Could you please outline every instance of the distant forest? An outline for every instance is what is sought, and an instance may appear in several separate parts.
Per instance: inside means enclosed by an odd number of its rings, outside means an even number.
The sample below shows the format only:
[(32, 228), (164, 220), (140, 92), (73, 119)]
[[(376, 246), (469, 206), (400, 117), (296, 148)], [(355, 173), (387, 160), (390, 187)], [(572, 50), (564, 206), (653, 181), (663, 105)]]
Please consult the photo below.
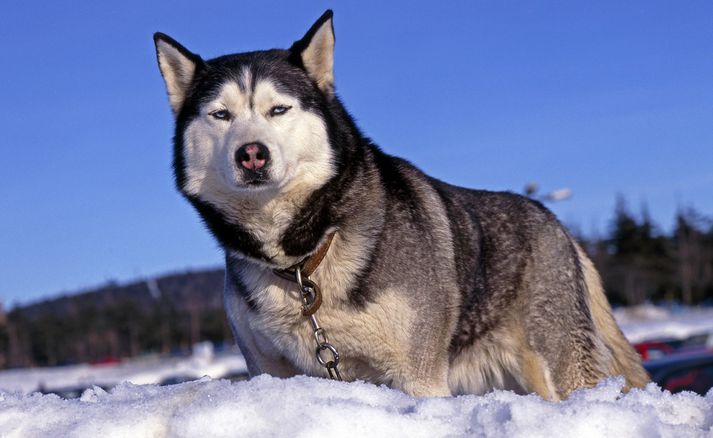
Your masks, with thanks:
[(673, 301), (688, 305), (713, 305), (713, 221), (692, 208), (680, 209), (676, 214), (673, 230), (668, 234), (661, 231), (652, 221), (645, 208), (638, 217), (630, 212), (624, 200), (619, 198), (608, 235), (602, 238), (587, 238), (577, 236), (594, 262), (602, 278), (609, 300), (615, 305), (634, 305), (649, 302)]
[[(107, 284), (97, 289), (15, 308), (5, 314), (0, 310), (0, 368), (57, 365), (114, 360), (146, 354), (186, 354), (194, 343), (208, 340), (220, 345), (232, 344), (233, 340), (222, 309), (223, 269), (205, 271), (176, 274), (125, 285)], [(692, 209), (683, 209), (676, 214), (674, 230), (668, 234), (662, 232), (645, 213), (634, 215), (628, 210), (624, 201), (619, 200), (607, 237), (591, 237), (577, 236), (599, 270), (610, 300), (614, 305), (633, 305), (645, 302), (674, 301), (690, 305), (702, 304), (713, 305), (713, 222)]]
[(194, 343), (208, 340), (220, 345), (233, 339), (222, 309), (223, 269), (211, 270), (170, 275), (120, 286), (112, 283), (93, 290), (14, 308), (0, 319), (0, 367), (54, 366), (84, 362), (98, 363), (146, 354), (171, 355), (189, 353)]

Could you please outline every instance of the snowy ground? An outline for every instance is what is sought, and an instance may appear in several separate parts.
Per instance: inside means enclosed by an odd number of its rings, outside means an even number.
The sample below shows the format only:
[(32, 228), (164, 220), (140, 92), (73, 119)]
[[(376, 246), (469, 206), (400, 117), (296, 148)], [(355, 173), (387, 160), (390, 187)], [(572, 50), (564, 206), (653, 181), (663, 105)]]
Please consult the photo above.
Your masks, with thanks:
[(359, 436), (435, 437), (452, 436), (517, 437), (577, 437), (590, 436), (613, 437), (703, 437), (713, 435), (713, 392), (704, 397), (686, 393), (671, 395), (652, 384), (648, 388), (621, 395), (622, 380), (611, 379), (592, 389), (575, 392), (568, 400), (557, 403), (546, 402), (536, 396), (519, 396), (510, 392), (496, 391), (484, 396), (464, 396), (452, 398), (411, 398), (398, 391), (359, 382), (343, 383), (304, 377), (283, 380), (261, 375), (250, 381), (234, 383), (225, 380), (213, 381), (208, 379), (165, 387), (122, 384), (109, 393), (99, 389), (87, 390), (79, 400), (63, 400), (56, 396), (24, 396), (0, 393), (0, 435), (6, 437), (40, 437), (53, 436), (150, 437), (159, 436), (182, 437)]
[[(166, 360), (144, 359), (111, 366), (81, 365), (70, 367), (0, 371), (0, 437), (89, 436), (320, 436), (328, 434), (343, 436), (406, 436), (571, 437), (585, 436), (620, 437), (713, 437), (713, 390), (703, 397), (691, 393), (671, 394), (652, 384), (644, 390), (621, 394), (622, 381), (612, 378), (596, 388), (576, 392), (568, 400), (557, 403), (547, 402), (534, 395), (522, 396), (500, 390), (483, 396), (414, 399), (398, 391), (363, 383), (338, 383), (320, 379), (300, 377), (285, 380), (263, 376), (244, 382), (204, 379), (179, 385), (163, 386), (153, 385), (169, 377), (198, 377), (206, 375), (216, 378), (245, 371), (245, 363), (240, 355), (212, 355), (209, 349), (199, 349), (192, 357)], [(662, 338), (680, 338), (713, 331), (713, 311), (694, 311), (678, 315), (653, 307), (616, 310), (616, 316), (628, 338), (634, 342)], [(95, 384), (110, 387), (122, 381), (128, 381), (107, 392), (98, 387), (86, 390), (80, 399), (65, 400), (55, 395), (29, 394), (41, 387), (48, 389)]]

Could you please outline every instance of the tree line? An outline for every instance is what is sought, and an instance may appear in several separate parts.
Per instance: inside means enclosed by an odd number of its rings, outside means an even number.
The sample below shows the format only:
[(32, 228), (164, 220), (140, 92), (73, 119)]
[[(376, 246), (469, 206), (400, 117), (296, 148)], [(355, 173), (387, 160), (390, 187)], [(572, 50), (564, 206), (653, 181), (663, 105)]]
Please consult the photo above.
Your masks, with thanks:
[(689, 305), (705, 304), (713, 305), (713, 221), (691, 208), (682, 208), (676, 213), (673, 229), (667, 233), (654, 224), (645, 208), (638, 216), (631, 213), (623, 198), (617, 201), (614, 217), (608, 235), (603, 238), (579, 238), (592, 258), (602, 277), (607, 294), (612, 303), (622, 305), (634, 305), (646, 302), (674, 301)]
[(0, 321), (0, 367), (53, 366), (85, 362), (98, 363), (147, 354), (187, 354), (195, 343), (208, 340), (216, 344), (232, 343), (232, 335), (222, 309), (223, 270), (214, 270), (177, 274), (121, 286), (111, 283), (97, 289), (12, 309)]
[[(165, 355), (187, 353), (196, 342), (208, 340), (218, 344), (232, 344), (232, 336), (222, 308), (223, 270), (181, 273), (122, 286), (111, 283), (98, 289), (12, 309), (6, 314), (0, 312), (0, 367), (51, 366), (84, 362), (100, 362), (154, 353)], [(676, 215), (673, 230), (667, 233), (660, 230), (645, 211), (639, 215), (631, 214), (624, 201), (619, 199), (609, 231), (605, 237), (577, 237), (592, 258), (602, 277), (610, 301), (616, 305), (630, 305), (667, 300), (689, 304), (713, 304), (713, 222), (693, 209), (681, 209)]]

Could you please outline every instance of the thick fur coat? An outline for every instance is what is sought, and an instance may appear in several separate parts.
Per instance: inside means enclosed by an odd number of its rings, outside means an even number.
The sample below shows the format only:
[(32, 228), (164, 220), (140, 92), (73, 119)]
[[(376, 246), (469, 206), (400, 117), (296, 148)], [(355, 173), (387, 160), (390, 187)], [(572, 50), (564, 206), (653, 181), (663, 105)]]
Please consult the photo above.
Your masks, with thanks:
[(567, 231), (544, 206), (520, 195), (465, 189), (429, 177), (408, 162), (386, 154), (361, 133), (335, 93), (333, 71), (334, 36), (331, 11), (326, 12), (290, 50), (271, 50), (230, 55), (205, 61), (163, 33), (155, 36), (158, 59), (176, 119), (174, 165), (177, 187), (193, 205), (224, 250), (226, 263), (226, 310), (251, 374), (326, 376), (315, 358), (313, 331), (300, 311), (300, 299), (295, 284), (274, 274), (273, 269), (288, 268), (312, 255), (332, 232), (336, 233), (327, 255), (311, 278), (322, 287), (324, 302), (316, 314), (341, 354), (340, 371), (345, 380), (361, 379), (386, 384), (420, 397), (486, 392), (498, 387), (536, 393), (554, 401), (610, 375), (623, 375), (630, 387), (644, 385), (648, 379), (636, 354), (615, 324), (595, 268)]

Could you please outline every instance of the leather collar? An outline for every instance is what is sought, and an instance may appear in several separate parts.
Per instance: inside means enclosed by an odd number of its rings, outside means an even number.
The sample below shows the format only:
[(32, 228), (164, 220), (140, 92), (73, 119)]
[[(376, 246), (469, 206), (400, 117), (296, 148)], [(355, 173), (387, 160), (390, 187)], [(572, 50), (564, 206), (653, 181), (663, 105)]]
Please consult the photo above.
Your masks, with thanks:
[(286, 269), (275, 269), (274, 271), (278, 276), (296, 281), (295, 278), (295, 270), (299, 267), (301, 270), (301, 274), (303, 278), (307, 278), (312, 275), (321, 263), (328, 252), (336, 232), (336, 230), (328, 235), (324, 243), (322, 243), (315, 253), (298, 263)]

